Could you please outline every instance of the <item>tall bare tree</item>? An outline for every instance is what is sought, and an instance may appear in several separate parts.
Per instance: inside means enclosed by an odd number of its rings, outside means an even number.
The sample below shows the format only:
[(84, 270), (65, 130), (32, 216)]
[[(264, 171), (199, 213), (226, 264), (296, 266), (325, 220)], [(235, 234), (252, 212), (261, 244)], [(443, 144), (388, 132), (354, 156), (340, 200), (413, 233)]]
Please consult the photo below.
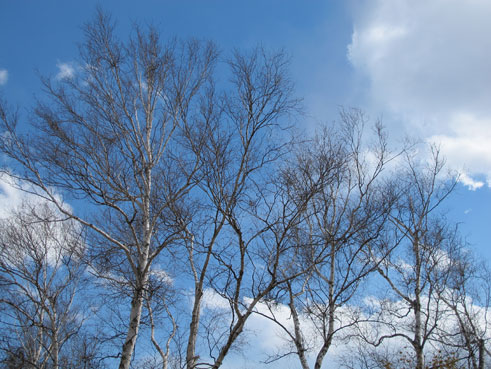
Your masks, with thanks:
[[(82, 259), (86, 248), (79, 226), (70, 220), (60, 220), (60, 214), (45, 204), (35, 206), (26, 204), (9, 217), (0, 221), (0, 285), (2, 289), (0, 304), (2, 311), (0, 322), (3, 334), (1, 340), (0, 349), (9, 360), (24, 368), (60, 368), (67, 357), (68, 348), (77, 335), (82, 333), (82, 327), (85, 320), (84, 312), (79, 309), (82, 285), (85, 278)], [(73, 366), (71, 360), (68, 365)]]
[[(198, 172), (199, 182), (197, 188), (191, 194), (194, 200), (176, 213), (186, 233), (185, 244), (187, 265), (194, 288), (192, 313), (190, 319), (185, 362), (186, 368), (205, 367), (219, 368), (240, 335), (256, 304), (272, 290), (280, 281), (291, 276), (283, 274), (279, 267), (280, 260), (287, 257), (288, 251), (289, 230), (294, 227), (301, 212), (301, 207), (289, 208), (272, 179), (277, 177), (279, 159), (288, 153), (288, 141), (289, 115), (296, 112), (299, 103), (293, 96), (293, 89), (287, 74), (288, 59), (284, 53), (270, 53), (259, 47), (248, 53), (236, 52), (228, 62), (232, 75), (230, 88), (224, 96), (208, 95), (209, 100), (219, 98), (206, 113), (207, 124), (196, 129), (204, 129), (207, 140), (203, 146), (196, 146), (201, 162)], [(229, 307), (219, 316), (202, 316), (205, 293), (211, 294)], [(204, 335), (206, 339), (200, 342), (199, 338)]]
[(448, 264), (446, 270), (446, 282), (444, 288), (439, 289), (439, 297), (448, 308), (448, 314), (445, 323), (438, 326), (437, 333), (438, 340), (441, 344), (445, 352), (450, 351), (460, 359), (467, 362), (470, 369), (484, 369), (486, 358), (491, 354), (488, 348), (490, 337), (489, 333), (490, 325), (489, 320), (491, 297), (491, 285), (490, 272), (486, 264), (477, 260), (469, 248), (460, 246), (462, 242), (458, 242), (453, 250), (449, 253)]
[[(86, 38), (80, 49), (79, 69), (75, 76), (59, 80), (43, 79), (46, 101), (38, 103), (32, 118), (33, 134), (21, 135), (17, 130), (19, 116), (10, 112), (4, 101), (0, 105), (0, 118), (4, 132), (0, 145), (2, 152), (12, 159), (13, 175), (33, 185), (38, 194), (55, 205), (60, 212), (86, 226), (98, 241), (91, 245), (91, 251), (100, 274), (115, 279), (124, 279), (129, 287), (131, 300), (125, 337), (121, 351), (120, 368), (129, 368), (139, 329), (145, 291), (153, 262), (180, 234), (179, 224), (174, 221), (172, 208), (194, 185), (194, 175), (199, 165), (199, 157), (189, 154), (190, 150), (180, 138), (199, 119), (200, 109), (207, 110), (205, 101), (200, 98), (211, 85), (211, 77), (217, 54), (214, 45), (192, 41), (183, 43), (175, 42), (164, 45), (155, 29), (144, 31), (136, 27), (130, 40), (124, 43), (116, 36), (114, 26), (109, 17), (100, 11), (92, 22), (85, 26)], [(84, 199), (84, 211), (68, 212), (60, 197), (53, 192), (56, 188), (64, 198)], [(197, 137), (193, 144), (199, 145), (201, 140)]]
[(444, 173), (444, 163), (437, 148), (430, 147), (430, 160), (423, 161), (411, 151), (406, 152), (403, 171), (398, 175), (399, 187), (398, 201), (390, 215), (391, 228), (386, 241), (388, 246), (397, 248), (387, 256), (372, 255), (379, 274), (389, 287), (388, 295), (381, 298), (378, 313), (372, 316), (377, 323), (371, 327), (372, 342), (377, 346), (388, 339), (398, 338), (408, 343), (415, 354), (415, 369), (423, 369), (425, 348), (436, 336), (436, 329), (446, 310), (438, 296), (440, 289), (445, 288), (446, 270), (450, 248), (453, 244), (455, 233), (441, 211), (443, 203), (455, 188), (456, 178)]
[[(393, 199), (382, 178), (382, 173), (394, 156), (388, 150), (384, 132), (380, 126), (376, 126), (376, 145), (367, 145), (367, 138), (363, 134), (366, 118), (360, 110), (352, 109), (342, 111), (339, 125), (325, 130), (311, 142), (306, 142), (298, 152), (296, 165), (287, 172), (292, 193), (303, 191), (304, 183), (320, 182), (308, 202), (307, 211), (303, 214), (298, 248), (303, 250), (303, 262), (310, 266), (310, 272), (284, 284), (284, 303), (288, 305), (292, 319), (292, 327), (275, 318), (274, 303), (266, 316), (278, 323), (291, 342), (293, 348), (291, 353), (297, 354), (303, 369), (309, 368), (308, 354), (314, 352), (314, 368), (320, 368), (336, 336), (356, 322), (356, 316), (347, 314), (348, 304), (356, 295), (357, 290), (367, 275), (375, 270), (367, 254), (367, 247), (375, 247), (387, 221)], [(282, 353), (273, 360), (290, 353)]]

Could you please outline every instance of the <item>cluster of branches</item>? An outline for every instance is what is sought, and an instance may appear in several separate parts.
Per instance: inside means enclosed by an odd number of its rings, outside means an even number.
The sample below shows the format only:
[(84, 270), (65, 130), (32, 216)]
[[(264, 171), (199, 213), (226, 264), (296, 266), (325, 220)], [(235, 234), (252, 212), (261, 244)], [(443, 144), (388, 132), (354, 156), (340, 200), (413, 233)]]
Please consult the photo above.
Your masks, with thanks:
[[(283, 52), (271, 53), (259, 48), (248, 53), (236, 52), (224, 62), (213, 44), (196, 41), (163, 43), (156, 30), (135, 28), (129, 42), (118, 40), (111, 18), (101, 12), (86, 26), (77, 73), (68, 79), (42, 79), (46, 99), (39, 101), (30, 116), (31, 127), (20, 124), (21, 116), (4, 101), (0, 102), (0, 150), (9, 161), (0, 169), (21, 189), (41, 199), (40, 205), (26, 205), (1, 223), (0, 279), (3, 336), (0, 346), (6, 368), (100, 368), (117, 360), (120, 368), (220, 368), (229, 353), (245, 344), (241, 341), (249, 318), (259, 315), (276, 323), (291, 345), (269, 356), (269, 362), (291, 354), (297, 355), (302, 368), (320, 368), (336, 339), (357, 340), (377, 349), (393, 338), (404, 338), (416, 354), (416, 368), (423, 369), (425, 347), (440, 343), (474, 367), (482, 368), (487, 336), (475, 303), (473, 266), (458, 238), (438, 209), (455, 187), (456, 179), (442, 175), (443, 163), (436, 149), (428, 162), (419, 164), (410, 147), (391, 152), (382, 126), (378, 123), (367, 138), (365, 116), (358, 110), (341, 111), (339, 123), (325, 128), (313, 138), (295, 139), (290, 125), (300, 108), (287, 74), (288, 60)], [(386, 284), (387, 295), (363, 309), (362, 298), (367, 296), (367, 283)], [(155, 355), (135, 358), (137, 343), (144, 351), (152, 347)], [(279, 307), (288, 308), (288, 323), (278, 317)], [(218, 80), (216, 69), (227, 70), (230, 78)], [(443, 318), (452, 326), (438, 327)]]
[(295, 179), (290, 183), (303, 184), (320, 176), (321, 168), (330, 167), (329, 179), (313, 194), (304, 211), (299, 226), (299, 237), (306, 241), (298, 242), (306, 253), (302, 275), (278, 287), (275, 299), (265, 302), (258, 314), (276, 323), (290, 344), (267, 357), (267, 362), (273, 362), (289, 355), (297, 356), (302, 368), (321, 368), (330, 349), (335, 345), (346, 344), (349, 348), (341, 363), (333, 357), (328, 363), (349, 368), (444, 368), (443, 359), (448, 360), (449, 368), (484, 368), (488, 340), (489, 274), (483, 264), (474, 260), (471, 251), (459, 235), (458, 228), (445, 218), (445, 201), (455, 189), (459, 177), (445, 171), (444, 162), (435, 146), (411, 145), (394, 152), (389, 151), (383, 130), (376, 125), (372, 140), (363, 138), (364, 116), (358, 110), (341, 111), (341, 128), (324, 131), (300, 150), (290, 171)]

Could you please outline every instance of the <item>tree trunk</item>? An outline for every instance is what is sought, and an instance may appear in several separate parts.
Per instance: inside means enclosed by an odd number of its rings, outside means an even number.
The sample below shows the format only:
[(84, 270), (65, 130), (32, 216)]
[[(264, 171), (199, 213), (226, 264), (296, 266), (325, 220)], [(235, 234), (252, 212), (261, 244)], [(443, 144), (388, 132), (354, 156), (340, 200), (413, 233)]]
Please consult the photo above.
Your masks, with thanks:
[(129, 369), (137, 338), (139, 329), (142, 310), (143, 300), (142, 289), (138, 289), (134, 291), (134, 296), (131, 303), (130, 321), (126, 338), (122, 348), (121, 360), (120, 361), (119, 369)]
[[(310, 369), (305, 353), (306, 353), (306, 349), (305, 349), (303, 337), (300, 325), (300, 322), (297, 311), (295, 307), (292, 294), (291, 296), (290, 307), (291, 315), (294, 324), (295, 336), (295, 340), (294, 342), (296, 346), (298, 355), (302, 368), (303, 369)], [(290, 293), (291, 295), (291, 288)]]
[(195, 298), (190, 326), (190, 330), (188, 343), (186, 353), (186, 369), (193, 369), (197, 362), (198, 356), (195, 355), (196, 349), (196, 344), (197, 336), (199, 325), (200, 318), (201, 302), (203, 294), (201, 286), (199, 286), (195, 294)]
[(334, 285), (336, 276), (335, 272), (336, 264), (336, 245), (333, 241), (331, 244), (330, 259), (329, 286), (328, 294), (329, 302), (329, 311), (327, 332), (327, 336), (324, 336), (324, 343), (319, 351), (315, 362), (314, 369), (321, 369), (322, 364), (325, 357), (331, 345), (334, 333), (335, 313), (335, 306)]
[(321, 369), (323, 361), (328, 352), (329, 349), (332, 343), (333, 335), (334, 337), (335, 310), (334, 303), (330, 303), (329, 320), (328, 326), (327, 339), (324, 339), (324, 343), (318, 353), (314, 367), (314, 369)]
[(478, 340), (479, 358), (479, 369), (483, 369), (485, 368), (484, 363), (485, 365), (485, 354), (484, 339), (480, 339)]
[(220, 368), (224, 360), (236, 339), (242, 332), (244, 326), (247, 319), (251, 313), (250, 311), (242, 316), (238, 318), (237, 323), (231, 328), (229, 337), (227, 341), (221, 349), (215, 362), (211, 368), (216, 369)]
[(59, 369), (59, 346), (58, 333), (56, 327), (52, 338), (52, 350), (51, 355), (53, 362), (53, 369)]
[(421, 307), (419, 295), (418, 295), (414, 304), (415, 324), (415, 328), (413, 346), (415, 351), (416, 357), (416, 365), (415, 369), (424, 369), (424, 361), (423, 348), (421, 336), (422, 327), (421, 318)]
[(423, 348), (421, 342), (421, 313), (419, 304), (418, 300), (415, 305), (417, 306), (415, 309), (415, 335), (413, 345), (415, 351), (416, 357), (416, 365), (415, 369), (424, 369), (424, 361)]
[(424, 361), (422, 341), (422, 328), (421, 305), (421, 275), (422, 263), (420, 252), (419, 242), (419, 238), (416, 234), (413, 241), (413, 250), (415, 257), (415, 270), (416, 274), (415, 287), (415, 299), (413, 302), (415, 322), (413, 348), (414, 346), (416, 357), (416, 369), (424, 369)]
[(415, 347), (416, 357), (416, 369), (424, 369), (424, 362), (423, 349), (419, 346), (417, 347)]

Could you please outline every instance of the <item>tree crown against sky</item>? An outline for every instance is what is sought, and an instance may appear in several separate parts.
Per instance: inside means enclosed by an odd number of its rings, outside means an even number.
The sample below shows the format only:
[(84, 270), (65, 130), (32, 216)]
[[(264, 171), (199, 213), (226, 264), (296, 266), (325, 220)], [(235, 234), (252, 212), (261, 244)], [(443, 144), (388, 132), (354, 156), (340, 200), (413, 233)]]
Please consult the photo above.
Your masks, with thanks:
[[(167, 268), (172, 262), (183, 263), (194, 287), (194, 301), (184, 365), (191, 368), (206, 364), (218, 368), (241, 333), (256, 304), (278, 284), (303, 272), (282, 262), (289, 255), (291, 264), (295, 262), (295, 252), (289, 244), (290, 232), (310, 195), (308, 187), (298, 203), (292, 205), (279, 186), (276, 193), (271, 192), (276, 185), (264, 175), (267, 169), (272, 177), (276, 176), (273, 163), (286, 154), (288, 119), (298, 106), (286, 70), (288, 62), (284, 54), (257, 48), (247, 53), (236, 52), (224, 65), (230, 70), (230, 84), (225, 88), (217, 83), (214, 71), (218, 55), (214, 44), (192, 40), (163, 42), (154, 28), (142, 29), (136, 26), (130, 39), (120, 42), (110, 17), (99, 10), (93, 21), (85, 25), (86, 40), (80, 49), (80, 69), (77, 74), (42, 80), (47, 99), (38, 102), (30, 118), (33, 131), (27, 134), (18, 129), (19, 116), (2, 103), (0, 115), (6, 133), (1, 142), (2, 151), (11, 159), (12, 169), (3, 167), (3, 172), (32, 187), (37, 194), (55, 206), (63, 216), (76, 221), (88, 231), (88, 261), (91, 273), (117, 287), (123, 299), (130, 300), (126, 318), (128, 322), (120, 353), (120, 368), (129, 368), (134, 351), (145, 306), (150, 314), (152, 297), (157, 263)], [(230, 304), (233, 318), (229, 323), (210, 321), (209, 328), (200, 326), (203, 294), (206, 288), (212, 288)], [(209, 329), (210, 358), (200, 363), (196, 343), (199, 330)], [(68, 209), (63, 202), (71, 198), (87, 203), (86, 209)], [(178, 314), (165, 307), (164, 311), (174, 323)], [(154, 338), (153, 343), (165, 362), (168, 358)], [(168, 339), (176, 335), (173, 327)], [(166, 297), (160, 304), (168, 306)]]
[[(116, 33), (104, 16), (86, 26), (87, 42), (82, 47), (81, 63), (60, 66), (60, 74), (43, 83), (52, 100), (42, 100), (34, 112), (36, 127), (42, 141), (18, 141), (17, 152), (25, 167), (33, 180), (67, 217), (74, 217), (93, 230), (88, 238), (92, 272), (112, 283), (127, 306), (121, 314), (129, 323), (127, 329), (119, 327), (124, 362), (128, 357), (140, 328), (139, 313), (144, 312), (142, 320), (152, 338), (146, 342), (154, 347), (163, 362), (171, 359), (166, 341), (187, 366), (219, 366), (230, 351), (236, 348), (252, 312), (264, 301), (274, 298), (276, 286), (315, 271), (319, 280), (330, 279), (311, 265), (302, 270), (301, 264), (309, 260), (301, 249), (308, 238), (300, 230), (313, 222), (307, 215), (320, 187), (328, 185), (316, 176), (302, 183), (292, 184), (287, 168), (290, 163), (277, 160), (289, 158), (285, 132), (278, 129), (277, 119), (297, 106), (286, 75), (284, 55), (267, 52), (260, 48), (251, 53), (236, 52), (223, 64), (212, 45), (201, 42), (158, 42), (158, 31), (141, 28), (134, 33), (130, 42)], [(92, 218), (91, 207), (67, 210), (60, 193), (78, 198), (80, 205), (89, 198), (93, 206), (107, 208)], [(178, 289), (194, 285), (194, 290), (186, 292), (195, 298), (191, 315), (179, 322), (184, 304)], [(234, 77), (213, 83), (216, 64), (227, 66)], [(178, 283), (169, 264), (186, 271), (187, 282)], [(4, 123), (11, 128), (16, 118), (4, 105)], [(208, 352), (199, 341), (199, 332), (207, 336)], [(2, 142), (16, 143), (13, 132)], [(189, 333), (182, 333), (182, 325), (189, 327)], [(341, 192), (350, 191), (343, 183)], [(210, 305), (216, 309), (210, 316)]]
[[(188, 5), (165, 1), (155, 4), (135, 4), (131, 2), (110, 0), (104, 4), (117, 18), (122, 38), (126, 37), (135, 21), (144, 24), (155, 24), (164, 34), (215, 40), (225, 50), (255, 46), (259, 42), (267, 47), (284, 48), (293, 55), (291, 72), (310, 115), (305, 120), (311, 129), (319, 120), (328, 121), (336, 119), (338, 105), (363, 107), (372, 117), (382, 116), (393, 132), (414, 135), (440, 144), (449, 165), (462, 173), (459, 194), (451, 200), (451, 214), (483, 255), (487, 256), (489, 252), (485, 245), (489, 237), (484, 204), (489, 196), (485, 178), (489, 168), (487, 137), (489, 118), (487, 71), (490, 56), (487, 46), (489, 3), (480, 1), (464, 6), (458, 1), (397, 1), (382, 0), (371, 2), (352, 0), (345, 2), (330, 2), (312, 1), (307, 5), (289, 1), (272, 1), (265, 4), (256, 1), (248, 4), (215, 2), (204, 5), (194, 0)], [(29, 106), (34, 92), (39, 90), (38, 74), (62, 75), (76, 71), (77, 41), (82, 39), (81, 25), (91, 17), (98, 3), (94, 0), (82, 3), (49, 3), (31, 4), (26, 8), (21, 1), (3, 4), (0, 16), (0, 42), (7, 51), (0, 57), (0, 87), (12, 101)], [(480, 189), (466, 192), (465, 188)]]

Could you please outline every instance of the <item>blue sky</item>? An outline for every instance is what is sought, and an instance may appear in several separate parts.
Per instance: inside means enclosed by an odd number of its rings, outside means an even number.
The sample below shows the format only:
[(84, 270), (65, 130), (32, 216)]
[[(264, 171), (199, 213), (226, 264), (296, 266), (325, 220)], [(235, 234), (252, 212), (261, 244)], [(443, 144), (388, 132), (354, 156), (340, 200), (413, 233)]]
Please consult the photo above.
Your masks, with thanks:
[(452, 219), (462, 223), (461, 229), (480, 254), (491, 260), (491, 249), (487, 246), (491, 235), (489, 217), (491, 198), (491, 117), (491, 24), (491, 3), (486, 0), (429, 0), (265, 1), (220, 1), (216, 0), (172, 1), (54, 1), (0, 0), (0, 93), (19, 106), (28, 106), (40, 92), (39, 75), (55, 75), (64, 69), (68, 73), (77, 57), (77, 45), (83, 38), (81, 27), (93, 14), (98, 3), (113, 15), (123, 36), (134, 22), (155, 24), (164, 35), (214, 40), (222, 51), (253, 46), (259, 43), (267, 47), (284, 48), (292, 57), (291, 73), (299, 96), (303, 97), (307, 115), (302, 123), (305, 129), (313, 129), (317, 123), (335, 120), (339, 106), (362, 108), (373, 118), (381, 117), (393, 135), (409, 134), (440, 143), (449, 167), (463, 173), (463, 182), (446, 206)]
[[(92, 17), (98, 4), (113, 15), (124, 38), (133, 22), (154, 24), (164, 35), (214, 40), (224, 54), (235, 48), (247, 48), (259, 44), (273, 48), (284, 48), (291, 56), (291, 74), (299, 96), (303, 97), (307, 115), (299, 123), (306, 131), (315, 129), (315, 124), (335, 120), (340, 106), (361, 108), (374, 119), (381, 118), (388, 128), (390, 134), (399, 137), (409, 134), (427, 142), (439, 142), (449, 168), (462, 172), (462, 182), (445, 206), (449, 217), (460, 224), (462, 233), (480, 256), (491, 262), (491, 224), (490, 220), (491, 206), (491, 39), (491, 2), (487, 0), (310, 0), (303, 1), (277, 0), (220, 1), (216, 0), (141, 0), (71, 1), (0, 0), (0, 94), (22, 107), (29, 107), (37, 96), (41, 96), (39, 76), (70, 72), (77, 59), (77, 44), (83, 40), (82, 24)], [(261, 321), (253, 320), (250, 327), (258, 330), (262, 349), (271, 347), (271, 336), (266, 332), (274, 330)], [(0, 187), (0, 213), (12, 196)], [(281, 363), (281, 368), (298, 367), (294, 358), (291, 363)]]

